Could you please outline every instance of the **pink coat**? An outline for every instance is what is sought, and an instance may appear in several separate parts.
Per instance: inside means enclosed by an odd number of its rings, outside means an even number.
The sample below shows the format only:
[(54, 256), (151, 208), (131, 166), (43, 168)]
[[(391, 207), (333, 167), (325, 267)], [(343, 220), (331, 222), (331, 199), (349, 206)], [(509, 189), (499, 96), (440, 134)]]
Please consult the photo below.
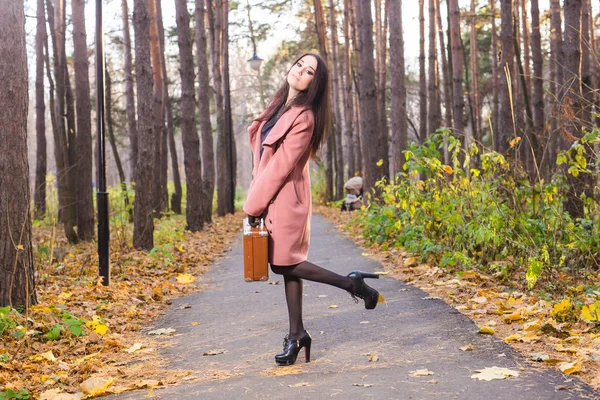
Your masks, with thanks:
[(263, 154), (260, 158), (261, 130), (266, 121), (254, 121), (248, 129), (253, 156), (253, 164), (252, 179), (243, 209), (248, 215), (263, 216), (269, 233), (269, 263), (280, 266), (293, 265), (306, 261), (309, 249), (311, 209), (311, 188), (309, 172), (310, 142), (314, 128), (314, 115), (312, 110), (296, 106), (283, 113), (263, 143)]

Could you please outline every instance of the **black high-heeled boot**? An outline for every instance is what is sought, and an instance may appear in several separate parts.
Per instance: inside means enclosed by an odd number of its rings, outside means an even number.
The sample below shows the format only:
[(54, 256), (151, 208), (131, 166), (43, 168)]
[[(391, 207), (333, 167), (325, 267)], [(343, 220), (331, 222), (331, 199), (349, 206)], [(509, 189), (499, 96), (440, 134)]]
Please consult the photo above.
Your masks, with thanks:
[(378, 303), (379, 297), (379, 292), (369, 286), (364, 282), (364, 278), (369, 278), (376, 279), (380, 278), (378, 274), (369, 273), (358, 271), (354, 271), (347, 275), (354, 281), (355, 287), (354, 292), (349, 292), (353, 299), (358, 303), (357, 297), (364, 300), (366, 309), (374, 309)]
[(295, 363), (299, 352), (303, 347), (305, 350), (305, 359), (307, 363), (310, 362), (310, 352), (312, 339), (309, 333), (305, 331), (303, 337), (297, 340), (289, 339), (289, 334), (284, 338), (283, 347), (283, 352), (276, 355), (275, 358), (276, 363), (283, 366), (287, 365), (291, 365)]

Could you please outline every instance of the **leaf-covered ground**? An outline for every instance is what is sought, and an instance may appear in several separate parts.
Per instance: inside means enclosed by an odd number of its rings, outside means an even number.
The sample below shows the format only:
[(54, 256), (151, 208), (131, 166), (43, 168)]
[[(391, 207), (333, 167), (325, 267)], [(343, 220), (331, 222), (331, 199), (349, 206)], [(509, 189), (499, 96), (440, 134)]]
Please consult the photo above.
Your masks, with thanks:
[[(590, 312), (590, 308), (582, 308), (581, 304), (592, 304), (600, 295), (584, 290), (584, 285), (591, 282), (578, 282), (569, 275), (560, 278), (570, 281), (568, 293), (542, 293), (527, 290), (526, 281), (523, 277), (506, 277), (484, 274), (474, 270), (452, 272), (420, 262), (419, 258), (400, 249), (385, 250), (378, 246), (367, 246), (358, 227), (350, 222), (351, 214), (328, 207), (315, 207), (315, 210), (334, 223), (339, 230), (347, 233), (352, 240), (363, 248), (363, 256), (371, 257), (381, 262), (385, 269), (382, 273), (398, 278), (429, 293), (431, 298), (440, 298), (473, 320), (480, 328), (480, 334), (492, 334), (504, 340), (516, 349), (534, 365), (540, 367), (556, 368), (567, 374), (574, 374), (597, 390), (600, 389), (600, 330), (598, 325), (584, 320), (597, 317), (597, 310), (591, 310), (593, 315), (583, 315)], [(473, 347), (465, 346), (464, 351), (471, 351)], [(595, 282), (600, 282), (600, 277), (596, 276)]]
[(186, 380), (189, 371), (165, 369), (157, 349), (161, 344), (155, 337), (174, 332), (158, 332), (142, 333), (140, 329), (165, 311), (173, 298), (202, 289), (202, 276), (211, 264), (221, 256), (240, 229), (241, 213), (214, 219), (202, 232), (194, 233), (184, 231), (185, 217), (175, 216), (156, 221), (155, 246), (151, 252), (136, 251), (131, 247), (132, 227), (127, 223), (117, 224), (111, 228), (111, 284), (107, 287), (98, 284), (98, 267), (97, 248), (95, 243), (68, 245), (56, 229), (38, 227), (34, 229), (34, 244), (37, 256), (36, 281), (38, 305), (31, 306), (25, 315), (6, 308), (0, 310), (0, 398), (32, 398), (68, 400), (93, 397), (107, 392), (117, 393), (138, 388), (151, 388)]

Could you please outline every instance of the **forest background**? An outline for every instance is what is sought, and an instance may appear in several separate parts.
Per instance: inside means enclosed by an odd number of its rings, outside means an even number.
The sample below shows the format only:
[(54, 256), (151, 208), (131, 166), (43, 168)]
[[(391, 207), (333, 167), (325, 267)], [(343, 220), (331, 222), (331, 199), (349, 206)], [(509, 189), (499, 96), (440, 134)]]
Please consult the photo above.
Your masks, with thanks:
[[(344, 181), (357, 174), (363, 177), (367, 204), (346, 224), (378, 250), (404, 249), (421, 261), (458, 275), (474, 271), (494, 277), (520, 300), (526, 291), (549, 319), (536, 328), (564, 336), (569, 323), (586, 333), (586, 343), (597, 339), (600, 316), (600, 211), (598, 207), (599, 81), (598, 37), (600, 4), (594, 0), (408, 1), (393, 0), (203, 1), (106, 0), (106, 115), (110, 224), (116, 235), (111, 243), (112, 266), (121, 268), (115, 284), (126, 284), (141, 270), (134, 265), (146, 262), (173, 278), (187, 271), (172, 259), (198, 256), (177, 243), (200, 231), (221, 238), (229, 232), (221, 226), (241, 204), (250, 179), (251, 162), (246, 128), (265, 106), (281, 83), (292, 60), (306, 51), (319, 51), (330, 63), (334, 123), (329, 139), (313, 164), (313, 200), (338, 208), (345, 194)], [(0, 226), (0, 282), (10, 282), (0, 286), (0, 328), (19, 352), (26, 332), (41, 343), (80, 336), (83, 327), (94, 331), (106, 318), (74, 301), (68, 314), (56, 308), (35, 308), (39, 299), (65, 304), (48, 280), (58, 279), (65, 267), (73, 273), (71, 283), (90, 285), (94, 280), (96, 225), (94, 187), (98, 185), (95, 99), (94, 5), (82, 0), (8, 2), (0, 11), (0, 24), (8, 34), (0, 36), (0, 75), (9, 89), (0, 93), (0, 104), (6, 116), (0, 123)], [(27, 331), (19, 322), (32, 311), (52, 320)], [(255, 53), (266, 59), (258, 71), (251, 68), (247, 60)], [(516, 321), (532, 319), (532, 312), (519, 311)], [(589, 350), (578, 361), (595, 361)], [(69, 252), (58, 254), (57, 242)]]

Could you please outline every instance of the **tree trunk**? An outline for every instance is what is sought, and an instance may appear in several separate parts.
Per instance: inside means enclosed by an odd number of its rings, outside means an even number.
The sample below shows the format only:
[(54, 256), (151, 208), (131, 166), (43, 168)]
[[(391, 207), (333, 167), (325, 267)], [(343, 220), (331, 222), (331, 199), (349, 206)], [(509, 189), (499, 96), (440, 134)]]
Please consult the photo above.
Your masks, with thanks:
[(500, 131), (498, 120), (499, 116), (499, 80), (501, 77), (501, 72), (498, 67), (498, 39), (496, 25), (496, 0), (489, 0), (491, 16), (491, 40), (492, 62), (492, 130), (494, 139), (492, 144), (495, 150), (498, 151), (496, 145), (497, 142), (496, 137)]
[(593, 126), (592, 121), (593, 99), (592, 76), (593, 73), (590, 67), (590, 15), (591, 13), (589, 0), (582, 0), (581, 19), (581, 73), (583, 101), (582, 107), (581, 124), (587, 130), (591, 130)]
[(134, 222), (134, 233), (133, 244), (136, 249), (149, 250), (153, 248), (153, 174), (155, 161), (154, 106), (153, 91), (153, 73), (150, 52), (150, 39), (149, 35), (150, 23), (147, 0), (134, 0), (134, 11), (133, 18), (135, 42), (135, 63), (137, 94), (137, 108), (138, 116), (137, 120), (138, 136), (138, 161), (136, 165), (135, 205)]
[[(354, 155), (356, 170), (364, 177), (364, 162), (361, 150), (361, 139), (362, 135), (360, 130), (361, 125), (359, 101), (360, 85), (357, 72), (358, 66), (357, 56), (351, 58), (350, 71), (354, 87), (354, 92), (353, 103), (354, 107), (353, 111), (355, 132), (353, 134), (355, 140)], [(348, 0), (350, 19), (351, 40), (354, 53), (356, 56), (358, 53), (358, 36), (354, 3), (353, 1)]]
[(559, 96), (562, 90), (563, 81), (562, 28), (560, 0), (550, 0), (551, 14), (551, 31), (550, 35), (551, 47), (551, 60), (550, 64), (551, 72), (550, 89), (552, 97), (552, 114), (550, 139), (546, 149), (546, 157), (548, 160), (548, 164), (554, 172), (556, 166), (556, 155), (561, 149), (566, 148), (566, 142), (562, 137), (559, 127), (560, 115), (560, 111)]
[(106, 118), (106, 122), (109, 140), (115, 161), (119, 177), (125, 208), (128, 212), (132, 223), (133, 211), (131, 208), (128, 196), (126, 180), (120, 156), (119, 155), (114, 132), (114, 127), (112, 115), (112, 83), (108, 68), (105, 68), (105, 81), (106, 85), (105, 90), (106, 96), (105, 100), (106, 106), (105, 114)]
[(373, 24), (370, 3), (359, 0), (354, 1), (357, 24), (358, 44), (358, 65), (357, 69), (360, 89), (359, 96), (361, 135), (361, 145), (364, 167), (364, 192), (368, 193), (374, 187), (376, 182), (385, 175), (377, 165), (378, 161), (383, 156), (378, 153), (379, 147), (373, 146), (373, 138), (379, 137), (379, 131), (377, 111), (377, 94), (375, 78), (375, 68), (373, 58), (373, 33), (372, 28)]
[(77, 131), (76, 148), (77, 158), (74, 162), (76, 174), (77, 224), (77, 230), (79, 238), (85, 241), (91, 241), (95, 235), (92, 177), (93, 165), (91, 121), (90, 86), (89, 79), (89, 67), (86, 38), (85, 21), (85, 5), (84, 0), (71, 0), (72, 10), (74, 53)]
[(514, 42), (515, 56), (515, 70), (510, 72), (515, 76), (512, 97), (514, 103), (513, 110), (515, 118), (516, 136), (522, 139), (516, 147), (515, 159), (522, 165), (525, 170), (529, 171), (530, 166), (528, 160), (530, 145), (528, 141), (529, 133), (527, 123), (529, 122), (523, 113), (527, 109), (528, 105), (525, 100), (526, 86), (524, 83), (524, 76), (521, 46), (521, 37), (523, 36), (521, 30), (521, 0), (514, 0), (513, 11), (513, 17), (515, 44)]
[(167, 204), (165, 203), (166, 183), (163, 179), (163, 153), (167, 150), (162, 144), (166, 144), (165, 113), (165, 103), (164, 80), (161, 56), (161, 50), (158, 25), (157, 0), (148, 0), (148, 12), (150, 20), (149, 32), (150, 42), (151, 59), (153, 74), (153, 81), (154, 87), (153, 91), (154, 107), (154, 130), (155, 134), (154, 161), (153, 165), (154, 169), (153, 180), (154, 187), (153, 192), (153, 199), (154, 217), (160, 217), (162, 212), (167, 211)]
[(472, 134), (477, 145), (481, 145), (481, 124), (480, 120), (481, 116), (480, 107), (479, 88), (478, 71), (479, 73), (478, 50), (476, 19), (476, 15), (475, 0), (471, 0), (470, 43), (470, 56), (471, 78), (471, 87), (470, 89), (473, 109)]
[(511, 99), (512, 81), (512, 77), (514, 69), (514, 61), (515, 51), (514, 47), (513, 0), (501, 0), (501, 52), (502, 56), (500, 65), (499, 100), (500, 102), (499, 107), (498, 128), (495, 137), (495, 148), (501, 153), (507, 153), (509, 149), (509, 143), (512, 138), (516, 136), (516, 127), (514, 123), (514, 116), (512, 106), (513, 97)]
[(440, 105), (439, 90), (438, 61), (437, 59), (436, 28), (436, 0), (429, 0), (429, 43), (428, 66), (428, 102), (428, 133), (434, 133), (441, 125)]
[(338, 44), (336, 14), (333, 0), (329, 0), (329, 28), (331, 33), (330, 37), (331, 43), (331, 69), (333, 104), (335, 124), (334, 130), (337, 144), (336, 149), (336, 197), (339, 201), (343, 196), (344, 190), (344, 156), (342, 140), (342, 114), (340, 108), (340, 84), (339, 80), (340, 72), (338, 56)]
[(180, 70), (182, 95), (181, 100), (181, 129), (184, 153), (184, 162), (187, 186), (186, 203), (186, 216), (187, 228), (193, 232), (203, 229), (203, 223), (201, 202), (202, 198), (202, 181), (201, 177), (202, 167), (200, 157), (200, 144), (196, 128), (195, 110), (194, 65), (192, 50), (192, 43), (190, 35), (190, 20), (186, 0), (175, 0), (176, 10), (177, 36), (180, 58)]
[[(599, 97), (600, 88), (599, 84), (600, 80), (600, 61), (597, 56), (598, 50), (596, 42), (595, 27), (596, 27), (595, 20), (593, 13), (593, 9), (592, 7), (589, 14), (590, 22), (589, 20), (590, 32), (590, 43), (592, 60), (591, 58), (592, 78), (592, 98), (595, 108), (595, 122), (597, 127), (600, 127), (600, 95)], [(591, 2), (593, 0), (589, 0), (591, 8)]]
[(137, 129), (134, 93), (134, 84), (132, 70), (131, 40), (130, 35), (128, 7), (127, 0), (122, 0), (123, 39), (124, 69), (126, 104), (128, 130), (129, 134), (130, 148), (130, 181), (135, 182), (135, 170), (138, 156)]
[(387, 16), (389, 0), (384, 0), (384, 14), (382, 18), (381, 13), (381, 0), (376, 0), (376, 38), (377, 70), (378, 90), (377, 94), (378, 98), (379, 130), (379, 152), (382, 157), (383, 163), (381, 167), (385, 177), (389, 177), (389, 153), (388, 134), (387, 117), (386, 94), (386, 82), (387, 36)]
[[(175, 131), (173, 118), (173, 108), (170, 100), (167, 100), (166, 112), (167, 118), (167, 134), (169, 154), (171, 155), (171, 164), (173, 176), (174, 188), (170, 203), (171, 209), (175, 214), (181, 214), (182, 212), (181, 204), (182, 200), (182, 186), (179, 168), (178, 156), (175, 139), (174, 131)], [(167, 89), (165, 86), (165, 92)]]
[[(45, 52), (44, 57), (44, 61), (46, 73), (46, 77), (48, 81), (49, 93), (49, 107), (51, 126), (52, 130), (53, 138), (56, 138), (58, 130), (57, 125), (55, 95), (55, 88), (54, 81), (51, 68), (50, 58), (49, 54), (50, 54), (48, 41), (49, 35), (46, 34), (44, 41), (44, 46)], [(54, 15), (48, 11), (48, 20), (50, 20), (50, 15)], [(51, 7), (49, 1), (47, 4), (49, 11)], [(54, 151), (56, 155), (56, 143)], [(59, 183), (57, 177), (57, 184)], [(53, 32), (52, 28), (50, 32)], [(58, 171), (58, 165), (57, 168)]]
[[(523, 64), (525, 82), (525, 86), (529, 94), (533, 93), (532, 84), (532, 79), (531, 64), (532, 60), (531, 53), (531, 36), (528, 16), (527, 13), (527, 4), (528, 0), (521, 0), (521, 27), (522, 31), (523, 53)], [(532, 109), (531, 104), (528, 104), (529, 108)]]
[(56, 86), (55, 112), (56, 126), (54, 133), (54, 150), (56, 162), (59, 204), (59, 219), (63, 222), (65, 235), (70, 244), (77, 242), (78, 238), (74, 228), (76, 220), (75, 204), (70, 183), (69, 174), (70, 166), (68, 149), (65, 104), (66, 70), (64, 51), (65, 39), (63, 19), (64, 11), (64, 0), (58, 0), (55, 8), (51, 5), (51, 0), (47, 0), (48, 14), (48, 20), (52, 34), (54, 54), (54, 70)]
[(391, 115), (392, 141), (392, 164), (391, 171), (393, 176), (403, 171), (404, 157), (403, 152), (407, 147), (407, 123), (406, 100), (405, 72), (404, 43), (402, 23), (402, 0), (391, 0), (388, 17), (389, 17), (390, 37), (390, 68), (391, 90), (391, 107), (393, 111)]
[[(334, 180), (334, 157), (335, 135), (335, 113), (333, 116), (334, 120), (326, 144), (325, 152), (326, 158), (325, 166), (326, 186), (324, 202), (331, 202), (334, 198), (334, 189), (335, 185)], [(329, 59), (328, 54), (326, 32), (326, 25), (321, 0), (313, 0), (314, 11), (315, 15), (315, 21), (318, 44), (320, 54), (327, 63)]]
[(225, 120), (222, 87), (221, 64), (221, 13), (213, 8), (212, 0), (206, 0), (207, 20), (209, 24), (209, 39), (211, 55), (213, 86), (215, 102), (215, 108), (217, 131), (217, 163), (216, 167), (217, 173), (217, 215), (222, 216), (227, 213), (226, 206), (227, 199), (226, 194), (228, 182), (227, 169), (223, 146), (224, 146), (222, 139), (225, 134)]
[(424, 0), (419, 0), (418, 4), (419, 6), (419, 85), (419, 136), (421, 141), (425, 139), (428, 135), (427, 122), (427, 87), (425, 67), (425, 29), (424, 6)]
[(344, 54), (343, 71), (345, 87), (344, 88), (344, 107), (345, 129), (344, 135), (347, 145), (348, 175), (351, 177), (361, 169), (357, 167), (355, 155), (355, 138), (357, 134), (355, 130), (356, 125), (353, 117), (354, 113), (354, 105), (352, 89), (352, 62), (351, 56), (352, 52), (350, 43), (351, 39), (350, 24), (351, 16), (350, 9), (352, 6), (351, 0), (344, 0), (344, 21), (343, 25), (344, 39)]
[[(534, 128), (532, 134), (536, 136), (536, 141), (545, 145), (547, 141), (543, 140), (545, 119), (544, 112), (544, 101), (543, 97), (544, 93), (543, 82), (543, 57), (541, 41), (538, 0), (531, 0), (532, 32), (532, 38), (531, 43), (532, 47), (533, 69), (534, 80), (533, 81), (533, 122)], [(546, 169), (542, 159), (542, 148), (534, 149), (535, 161), (540, 172)]]
[[(563, 46), (564, 83), (563, 90), (564, 98), (561, 104), (561, 110), (563, 134), (567, 141), (573, 142), (582, 138), (582, 99), (581, 62), (581, 22), (582, 0), (565, 0), (564, 6), (565, 20), (565, 26)], [(567, 173), (569, 188), (565, 208), (572, 218), (584, 218), (584, 202), (580, 195), (584, 194), (587, 198), (591, 198), (590, 174), (581, 172), (577, 177)], [(590, 149), (586, 149), (586, 159), (590, 160)]]
[(451, 74), (449, 70), (448, 59), (446, 53), (446, 48), (444, 38), (443, 24), (442, 23), (440, 5), (440, 0), (435, 0), (435, 7), (440, 47), (440, 51), (442, 59), (442, 68), (444, 88), (444, 101), (445, 107), (444, 120), (444, 124), (447, 128), (452, 126), (452, 89)]
[(209, 89), (209, 78), (207, 48), (205, 29), (205, 19), (206, 13), (204, 0), (196, 0), (195, 18), (196, 26), (196, 51), (198, 59), (198, 107), (202, 154), (201, 158), (202, 162), (202, 178), (203, 185), (200, 205), (201, 209), (201, 218), (204, 223), (210, 223), (212, 219), (212, 209), (215, 181), (215, 171), (213, 141), (212, 130), (210, 118), (210, 109), (208, 87)]
[[(162, 144), (163, 151), (161, 160), (162, 184), (167, 187), (168, 156), (171, 155), (172, 168), (174, 187), (174, 192), (171, 198), (171, 210), (176, 214), (181, 214), (181, 208), (182, 190), (177, 151), (175, 147), (174, 131), (173, 110), (169, 95), (169, 81), (166, 68), (165, 49), (164, 31), (161, 2), (157, 1), (157, 23), (160, 45), (160, 54), (164, 88), (164, 110), (166, 117), (166, 125), (165, 136), (163, 137)], [(166, 204), (166, 208), (168, 208), (168, 197), (161, 200)], [(163, 196), (168, 195), (168, 191), (164, 189)]]
[(37, 0), (37, 21), (36, 36), (35, 40), (36, 44), (36, 67), (35, 78), (36, 100), (36, 171), (34, 192), (35, 216), (36, 219), (42, 219), (46, 212), (46, 184), (47, 160), (45, 114), (44, 83), (44, 42), (46, 39), (46, 21), (44, 4), (44, 0)]
[(34, 266), (31, 232), (29, 173), (27, 141), (28, 84), (25, 27), (24, 2), (16, 1), (5, 2), (0, 9), (0, 74), (3, 78), (3, 88), (0, 92), (0, 106), (4, 114), (0, 120), (0, 184), (2, 191), (0, 198), (0, 274), (0, 306), (27, 307), (36, 302)]
[[(71, 83), (71, 75), (70, 75), (65, 51), (63, 49), (63, 60), (62, 64), (64, 68), (65, 86), (65, 97), (67, 129), (67, 150), (69, 167), (68, 172), (69, 185), (68, 204), (72, 205), (73, 210), (71, 211), (74, 216), (76, 225), (77, 223), (77, 186), (78, 182), (76, 170), (76, 161), (78, 160), (77, 151), (76, 119), (75, 106), (75, 99)], [(67, 22), (65, 14), (63, 22), (66, 27)]]
[(590, 45), (592, 49), (592, 79), (593, 97), (596, 115), (596, 126), (600, 128), (600, 95), (598, 94), (600, 91), (600, 61), (598, 58), (598, 49), (596, 46), (596, 21), (592, 7), (590, 14)]
[(454, 123), (453, 128), (456, 135), (460, 135), (464, 145), (464, 106), (463, 85), (462, 81), (463, 77), (463, 63), (464, 58), (463, 49), (461, 44), (460, 21), (460, 10), (458, 4), (458, 0), (448, 0), (450, 11), (450, 28), (452, 56), (453, 92), (453, 113)]
[[(163, 79), (163, 118), (161, 124), (162, 129), (161, 146), (161, 173), (160, 177), (162, 190), (161, 195), (161, 210), (169, 210), (168, 183), (169, 145), (170, 137), (174, 135), (173, 131), (174, 127), (172, 111), (172, 106), (170, 102), (168, 87), (168, 78), (166, 66), (164, 31), (162, 12), (162, 2), (159, 0), (156, 3), (156, 18), (159, 41), (160, 61)], [(177, 171), (173, 171), (173, 177), (175, 190), (172, 200), (174, 200), (177, 211), (173, 210), (177, 214), (181, 214), (181, 198), (182, 194), (181, 183), (178, 168)], [(172, 157), (176, 157), (176, 153), (171, 152)], [(176, 166), (179, 163), (175, 159)]]
[(223, 137), (224, 147), (227, 162), (226, 167), (227, 183), (226, 190), (223, 191), (225, 213), (235, 214), (236, 169), (237, 171), (236, 158), (236, 151), (232, 117), (229, 69), (229, 0), (221, 0), (220, 11), (222, 16), (221, 31), (222, 38), (221, 45), (221, 50), (223, 62), (222, 68), (223, 72), (222, 89), (224, 101), (224, 133)]

